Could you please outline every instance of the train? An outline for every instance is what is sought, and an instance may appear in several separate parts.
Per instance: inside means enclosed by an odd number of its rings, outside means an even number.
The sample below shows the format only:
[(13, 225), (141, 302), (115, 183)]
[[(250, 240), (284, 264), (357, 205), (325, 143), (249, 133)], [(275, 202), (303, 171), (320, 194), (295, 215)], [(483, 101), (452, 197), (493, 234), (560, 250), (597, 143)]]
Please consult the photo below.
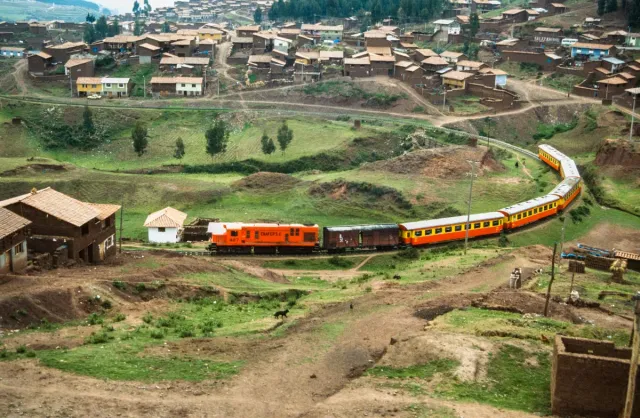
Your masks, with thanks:
[(386, 250), (403, 247), (419, 247), (471, 238), (496, 236), (505, 231), (514, 230), (555, 215), (567, 208), (582, 192), (582, 181), (577, 166), (573, 160), (550, 145), (542, 144), (538, 146), (538, 158), (559, 173), (562, 180), (552, 191), (545, 195), (490, 212), (459, 216), (394, 224), (387, 223), (375, 224), (331, 226), (320, 227), (316, 224), (214, 222), (209, 224), (210, 243), (209, 251), (221, 254), (310, 254), (316, 251), (339, 253), (356, 250)]

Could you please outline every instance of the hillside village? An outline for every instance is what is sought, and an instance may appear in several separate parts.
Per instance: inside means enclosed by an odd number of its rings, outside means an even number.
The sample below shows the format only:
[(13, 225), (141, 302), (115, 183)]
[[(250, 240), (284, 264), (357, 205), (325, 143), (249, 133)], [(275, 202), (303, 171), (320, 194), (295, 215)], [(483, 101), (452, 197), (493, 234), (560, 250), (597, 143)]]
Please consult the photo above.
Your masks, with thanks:
[(176, 0), (173, 5), (153, 8), (147, 0), (134, 2), (132, 12), (87, 16), (85, 22), (0, 20), (0, 416), (131, 417), (368, 417), (429, 418), (640, 417), (637, 361), (640, 356), (640, 104), (640, 20), (640, 0), (449, 0), (354, 1), (353, 6), (331, 0)]

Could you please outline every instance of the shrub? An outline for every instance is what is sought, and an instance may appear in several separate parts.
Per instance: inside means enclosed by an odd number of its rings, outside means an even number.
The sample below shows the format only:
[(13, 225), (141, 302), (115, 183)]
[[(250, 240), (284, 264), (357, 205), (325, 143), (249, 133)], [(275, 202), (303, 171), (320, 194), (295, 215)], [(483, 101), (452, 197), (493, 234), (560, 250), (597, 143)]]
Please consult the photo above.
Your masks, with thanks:
[(31, 350), (26, 352), (26, 357), (31, 358), (35, 358), (36, 356), (36, 355), (35, 351)]
[(107, 342), (114, 337), (109, 336), (106, 331), (103, 330), (99, 332), (94, 332), (89, 336), (85, 339), (85, 344), (98, 344), (107, 343)]
[(90, 325), (96, 325), (103, 324), (104, 320), (102, 316), (96, 313), (93, 313), (89, 315), (87, 319), (87, 323)]
[(186, 338), (193, 337), (195, 333), (192, 327), (184, 325), (178, 331), (179, 336), (182, 338)]
[(151, 338), (157, 339), (161, 339), (164, 338), (164, 332), (160, 329), (153, 329), (150, 334)]
[(424, 113), (425, 109), (423, 106), (415, 106), (412, 110), (413, 113)]
[(504, 230), (502, 232), (501, 230), (500, 236), (498, 240), (498, 245), (501, 247), (506, 247), (509, 245), (509, 241)]
[(151, 323), (153, 320), (153, 315), (149, 312), (147, 312), (142, 318), (143, 322), (148, 323), (146, 324), (151, 324)]
[(418, 249), (414, 247), (410, 247), (402, 250), (397, 254), (398, 257), (403, 258), (409, 260), (416, 260), (420, 259), (420, 253)]
[(107, 310), (112, 308), (112, 302), (110, 300), (106, 300), (106, 298), (102, 303), (102, 307)]
[(0, 358), (8, 358), (9, 354), (10, 353), (6, 350), (8, 349), (2, 348), (4, 349), (0, 350)]
[(145, 283), (137, 283), (135, 287), (137, 292), (140, 293), (147, 289)]
[(348, 268), (352, 266), (352, 262), (350, 260), (337, 256), (332, 256), (328, 261), (328, 263), (332, 265), (337, 267)]
[(112, 284), (114, 285), (112, 286), (120, 290), (125, 290), (126, 288), (126, 283), (122, 281), (116, 280), (114, 280)]
[(336, 118), (337, 121), (350, 121), (351, 117), (347, 115), (341, 115)]
[(26, 352), (27, 350), (25, 345), (21, 345), (16, 348), (16, 353), (21, 354), (27, 353)]
[(119, 314), (116, 314), (113, 320), (115, 321), (113, 322), (120, 322), (125, 320), (126, 319), (126, 315), (122, 313), (117, 313)]

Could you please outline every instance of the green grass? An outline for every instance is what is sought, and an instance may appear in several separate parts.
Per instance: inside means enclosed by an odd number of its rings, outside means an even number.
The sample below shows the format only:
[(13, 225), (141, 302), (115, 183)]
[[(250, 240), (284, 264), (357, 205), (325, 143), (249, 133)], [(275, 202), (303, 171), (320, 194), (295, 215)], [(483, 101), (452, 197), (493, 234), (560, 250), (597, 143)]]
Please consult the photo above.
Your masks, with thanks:
[(566, 92), (570, 92), (574, 86), (582, 82), (585, 78), (578, 76), (565, 74), (555, 73), (548, 77), (545, 77), (542, 81), (544, 86), (552, 88)]
[(540, 70), (530, 65), (521, 65), (521, 63), (510, 61), (506, 61), (500, 64), (496, 67), (508, 73), (510, 77), (513, 77), (517, 79), (531, 79), (536, 77), (539, 71)]
[(261, 265), (266, 268), (283, 269), (308, 270), (343, 270), (352, 268), (364, 261), (366, 257), (362, 256), (358, 256), (354, 257), (341, 257), (323, 258), (299, 260), (297, 259), (280, 260), (266, 261)]
[(257, 294), (285, 292), (290, 289), (299, 290), (317, 290), (327, 286), (326, 282), (309, 278), (302, 278), (293, 280), (290, 284), (272, 282), (265, 280), (239, 272), (230, 269), (228, 272), (212, 273), (192, 273), (185, 276), (186, 280), (192, 281), (202, 285), (218, 286), (233, 292), (240, 293), (253, 293)]
[(387, 366), (377, 366), (368, 370), (366, 374), (370, 376), (383, 377), (390, 379), (403, 379), (416, 378), (427, 379), (431, 378), (437, 373), (450, 372), (459, 366), (459, 362), (451, 359), (437, 359), (424, 364), (411, 366), (404, 368), (395, 368)]
[(35, 19), (39, 21), (45, 21), (58, 20), (72, 22), (83, 22), (88, 12), (96, 15), (96, 10), (76, 6), (58, 5), (53, 6), (47, 3), (19, 0), (15, 1), (0, 1), (0, 20), (17, 21), (25, 21), (31, 19)]
[(483, 112), (489, 110), (490, 108), (479, 103), (480, 98), (475, 96), (463, 95), (464, 96), (459, 96), (452, 99), (448, 100), (449, 105), (454, 107), (454, 113), (464, 115), (471, 115)]

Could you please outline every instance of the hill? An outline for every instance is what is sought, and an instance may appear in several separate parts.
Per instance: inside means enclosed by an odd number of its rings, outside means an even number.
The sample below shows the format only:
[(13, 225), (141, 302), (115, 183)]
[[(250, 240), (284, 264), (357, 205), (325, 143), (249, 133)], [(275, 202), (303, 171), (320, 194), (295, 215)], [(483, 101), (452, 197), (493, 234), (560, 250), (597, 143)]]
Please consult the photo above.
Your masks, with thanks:
[(18, 0), (14, 1), (0, 0), (0, 20), (15, 21), (35, 19), (39, 21), (62, 20), (72, 22), (80, 22), (85, 20), (87, 13), (95, 13), (101, 10), (101, 6), (95, 3), (84, 0), (65, 0), (57, 1), (50, 0), (33, 2), (33, 1)]

